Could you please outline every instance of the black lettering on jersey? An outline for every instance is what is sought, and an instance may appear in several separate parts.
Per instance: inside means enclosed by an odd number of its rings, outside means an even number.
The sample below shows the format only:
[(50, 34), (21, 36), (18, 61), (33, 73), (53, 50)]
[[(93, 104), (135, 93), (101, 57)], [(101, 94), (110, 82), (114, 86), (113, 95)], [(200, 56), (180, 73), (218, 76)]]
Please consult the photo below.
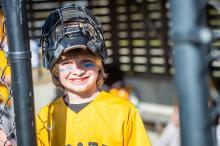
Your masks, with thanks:
[(66, 146), (73, 146), (71, 144), (67, 144)]
[(82, 146), (84, 145), (80, 142), (76, 145), (78, 146)]
[[(88, 146), (98, 146), (98, 143), (96, 142), (88, 142)], [(76, 145), (78, 146), (82, 146), (84, 145), (80, 142)], [(103, 144), (100, 146), (108, 146), (104, 144)], [(67, 145), (65, 146), (73, 146), (69, 144)]]
[(90, 142), (89, 141), (88, 146), (98, 146), (98, 143), (94, 142)]

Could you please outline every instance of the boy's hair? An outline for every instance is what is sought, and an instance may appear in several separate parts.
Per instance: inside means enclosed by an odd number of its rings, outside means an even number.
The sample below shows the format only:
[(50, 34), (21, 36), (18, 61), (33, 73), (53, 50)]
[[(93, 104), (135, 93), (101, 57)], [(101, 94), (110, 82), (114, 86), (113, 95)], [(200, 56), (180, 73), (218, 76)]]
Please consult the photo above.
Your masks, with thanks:
[[(89, 56), (90, 56), (95, 59), (95, 62), (98, 67), (100, 67), (100, 68), (97, 81), (96, 82), (98, 88), (101, 89), (102, 85), (103, 85), (104, 81), (107, 77), (107, 73), (106, 75), (103, 65), (103, 64), (100, 58), (95, 55), (90, 51), (88, 49), (84, 50), (80, 49), (74, 49), (76, 50), (71, 50), (64, 54), (66, 55), (64, 56), (68, 56), (85, 54)], [(52, 76), (52, 80), (56, 87), (61, 88), (59, 89), (65, 90), (61, 83), (60, 84), (59, 75), (59, 62), (62, 58), (62, 55), (60, 58), (54, 66), (50, 69)]]

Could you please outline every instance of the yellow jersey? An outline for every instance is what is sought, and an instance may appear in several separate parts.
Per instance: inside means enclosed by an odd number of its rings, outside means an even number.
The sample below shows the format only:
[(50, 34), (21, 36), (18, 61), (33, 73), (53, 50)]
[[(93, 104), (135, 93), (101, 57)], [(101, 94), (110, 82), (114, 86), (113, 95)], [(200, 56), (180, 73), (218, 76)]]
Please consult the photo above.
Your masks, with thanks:
[[(5, 76), (9, 76), (11, 75), (11, 71), (9, 66), (7, 62), (7, 59), (3, 50), (0, 50), (0, 77), (2, 77), (2, 75)], [(6, 102), (7, 101), (9, 96), (9, 92), (8, 88), (4, 85), (0, 84), (0, 99), (4, 101), (2, 102)]]
[(42, 108), (36, 118), (36, 132), (37, 136), (38, 146), (151, 146), (146, 130), (142, 121), (139, 113), (132, 103), (126, 100), (120, 98), (104, 91), (102, 91), (96, 98), (79, 112), (77, 113), (70, 109), (65, 103), (62, 97), (58, 99), (52, 103)]

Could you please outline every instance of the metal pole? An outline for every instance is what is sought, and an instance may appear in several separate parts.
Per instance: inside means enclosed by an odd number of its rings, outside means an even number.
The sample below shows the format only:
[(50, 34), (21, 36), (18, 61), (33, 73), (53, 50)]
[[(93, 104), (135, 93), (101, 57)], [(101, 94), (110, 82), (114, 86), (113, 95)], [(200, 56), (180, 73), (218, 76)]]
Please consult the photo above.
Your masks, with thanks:
[(174, 54), (176, 74), (175, 75), (177, 91), (178, 92), (180, 107), (181, 136), (181, 146), (213, 146), (211, 127), (207, 127), (208, 107), (208, 98), (207, 67), (206, 69), (207, 63), (205, 58), (207, 46), (211, 39), (209, 31), (205, 28), (206, 26), (204, 18), (205, 18), (205, 8), (206, 0), (171, 0), (172, 29), (171, 32), (173, 33), (172, 38), (174, 42)]
[(14, 103), (15, 121), (17, 141), (17, 146), (36, 146), (35, 133), (35, 127), (33, 97), (33, 90), (31, 64), (31, 54), (29, 44), (28, 25), (25, 0), (3, 0), (3, 8), (6, 19), (6, 26), (7, 34), (9, 45), (9, 57), (11, 65), (12, 73), (12, 93)]

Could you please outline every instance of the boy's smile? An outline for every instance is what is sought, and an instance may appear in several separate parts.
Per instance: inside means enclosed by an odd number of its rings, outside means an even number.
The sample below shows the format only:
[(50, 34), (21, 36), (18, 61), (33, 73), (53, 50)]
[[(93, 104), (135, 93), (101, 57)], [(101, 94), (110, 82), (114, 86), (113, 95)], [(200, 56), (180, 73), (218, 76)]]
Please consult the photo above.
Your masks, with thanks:
[(90, 77), (84, 77), (82, 78), (70, 78), (70, 81), (75, 82), (73, 83), (78, 84), (79, 83), (80, 84), (85, 82), (87, 78), (88, 79)]

